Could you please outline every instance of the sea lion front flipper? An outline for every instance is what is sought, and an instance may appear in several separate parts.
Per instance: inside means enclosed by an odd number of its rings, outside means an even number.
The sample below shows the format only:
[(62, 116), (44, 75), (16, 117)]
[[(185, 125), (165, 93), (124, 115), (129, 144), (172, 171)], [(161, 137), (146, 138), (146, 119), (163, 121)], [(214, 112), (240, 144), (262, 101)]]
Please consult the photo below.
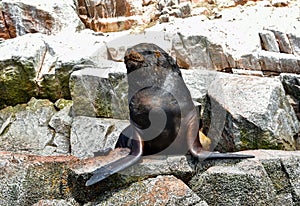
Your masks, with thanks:
[(86, 186), (89, 186), (94, 184), (104, 179), (113, 174), (121, 171), (127, 168), (128, 167), (133, 165), (138, 162), (141, 158), (141, 156), (129, 155), (109, 164), (102, 167), (98, 169), (93, 172), (93, 176), (86, 182)]
[(121, 171), (135, 164), (141, 159), (143, 147), (142, 144), (142, 140), (138, 133), (137, 132), (133, 132), (133, 137), (130, 142), (130, 147), (131, 151), (129, 155), (101, 167), (97, 169), (93, 172), (93, 176), (86, 182), (86, 186), (89, 186), (94, 184), (104, 179), (113, 174)]

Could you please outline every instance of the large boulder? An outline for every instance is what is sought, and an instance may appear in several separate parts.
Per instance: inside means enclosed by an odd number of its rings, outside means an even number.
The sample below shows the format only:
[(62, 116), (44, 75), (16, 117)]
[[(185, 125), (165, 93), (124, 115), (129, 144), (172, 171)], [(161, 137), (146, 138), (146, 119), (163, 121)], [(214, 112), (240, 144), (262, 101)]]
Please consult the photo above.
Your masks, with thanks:
[(208, 90), (208, 94), (209, 100), (206, 108), (209, 114), (209, 118), (204, 119), (205, 129), (209, 137), (215, 138), (212, 148), (216, 147), (217, 151), (232, 151), (246, 149), (269, 148), (291, 150), (296, 149), (296, 139), (299, 128), (299, 123), (293, 109), (285, 96), (285, 92), (281, 83), (278, 79), (235, 75), (227, 75), (213, 81)]
[(73, 118), (73, 121), (71, 131), (71, 153), (75, 156), (83, 159), (84, 158), (92, 157), (99, 152), (105, 151), (107, 149), (113, 149), (119, 136), (123, 129), (125, 129), (129, 124), (129, 120), (119, 120), (99, 118), (95, 118), (80, 116)]
[(9, 38), (13, 38), (19, 36), (29, 33), (35, 33), (37, 32), (47, 34), (52, 34), (57, 33), (63, 30), (70, 30), (74, 32), (80, 30), (84, 29), (84, 25), (80, 20), (76, 12), (76, 5), (73, 0), (55, 0), (47, 2), (42, 2), (34, 0), (2, 0), (0, 6), (0, 37), (5, 39)]
[(126, 70), (124, 63), (118, 63), (111, 61), (108, 63), (107, 67), (97, 68), (90, 67), (79, 70), (72, 73), (70, 79), (70, 86), (71, 94), (73, 102), (73, 109), (74, 115), (78, 116), (83, 115), (81, 116), (101, 117), (123, 119), (129, 119), (129, 114), (127, 96), (128, 85), (125, 72)]
[(0, 58), (0, 85), (1, 91), (0, 104), (0, 108), (4, 108), (5, 106), (14, 105), (20, 103), (27, 103), (32, 96), (36, 96), (38, 92), (38, 88), (36, 84), (36, 79), (40, 69), (42, 67), (44, 54), (46, 53), (47, 49), (45, 44), (43, 40), (43, 36), (39, 34), (35, 35), (29, 34), (16, 39), (8, 40), (4, 42), (0, 46), (0, 53), (2, 54)]
[[(261, 205), (266, 202), (271, 203), (276, 195), (275, 191), (270, 180), (268, 176), (265, 172), (261, 164), (250, 161), (254, 164), (249, 164), (242, 162), (238, 163), (234, 165), (226, 166), (211, 166), (209, 169), (202, 173), (197, 174), (189, 183), (193, 191), (194, 191), (210, 205), (240, 205), (249, 204), (253, 203)], [(214, 195), (210, 195), (212, 190)]]
[(2, 130), (1, 139), (1, 150), (8, 151), (18, 151), (29, 152), (34, 154), (40, 154), (46, 151), (49, 145), (51, 148), (51, 142), (53, 138), (54, 132), (47, 126), (51, 118), (56, 112), (55, 108), (51, 102), (47, 100), (40, 100), (32, 99), (27, 105), (25, 104), (18, 105), (14, 107), (8, 107), (0, 111), (1, 118), (2, 122), (2, 127), (5, 126)]
[(0, 152), (0, 166), (1, 170), (0, 175), (0, 205), (32, 205), (43, 199), (62, 199), (70, 196), (70, 188), (68, 185), (68, 177), (69, 173), (67, 163), (76, 161), (76, 158), (67, 156), (63, 157), (44, 157), (29, 155), (23, 155), (15, 153)]
[[(150, 205), (192, 205), (207, 206), (208, 204), (200, 198), (182, 181), (171, 175), (167, 176), (158, 176), (155, 178), (149, 178), (149, 179), (134, 183), (127, 188), (119, 190), (112, 191), (100, 197), (98, 201), (96, 201), (97, 205), (109, 205), (118, 204), (122, 201), (122, 204), (134, 205), (139, 203), (146, 202)], [(85, 205), (87, 206), (95, 204), (93, 203)]]
[(8, 107), (0, 110), (0, 149), (3, 151), (10, 151), (43, 155), (55, 155), (70, 154), (70, 128), (72, 120), (70, 113), (70, 105), (65, 107), (60, 110), (53, 103), (48, 100), (40, 100), (33, 98), (26, 104), (19, 104), (13, 107)]
[(93, 65), (94, 63), (107, 58), (106, 48), (103, 42), (105, 36), (98, 36), (94, 32), (85, 30), (79, 33), (64, 32), (53, 36), (49, 36), (41, 34), (29, 34), (16, 38), (7, 40), (0, 44), (0, 50), (1, 54), (0, 61), (0, 85), (1, 91), (0, 104), (0, 108), (11, 105), (28, 102), (31, 97), (36, 97), (49, 99), (53, 102), (61, 98), (70, 99), (69, 78), (73, 70), (75, 65), (80, 69), (80, 65), (84, 64)]
[(246, 204), (252, 205), (256, 204), (263, 205), (269, 204), (274, 205), (293, 205), (299, 203), (299, 178), (294, 179), (299, 173), (299, 164), (295, 163), (299, 160), (299, 152), (287, 152), (275, 150), (260, 150), (252, 153), (257, 158), (234, 163), (228, 160), (222, 163), (214, 161), (208, 161), (204, 163), (198, 164), (197, 171), (199, 171), (189, 182), (188, 184), (192, 190), (210, 205), (242, 205)]

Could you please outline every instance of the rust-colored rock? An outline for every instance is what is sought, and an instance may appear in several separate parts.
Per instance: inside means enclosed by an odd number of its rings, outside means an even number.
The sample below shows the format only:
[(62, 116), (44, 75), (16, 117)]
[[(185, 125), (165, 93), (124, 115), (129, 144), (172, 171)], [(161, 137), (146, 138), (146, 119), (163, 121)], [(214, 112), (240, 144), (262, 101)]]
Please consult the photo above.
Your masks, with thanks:
[(156, 9), (157, 1), (146, 1), (120, 0), (103, 1), (89, 0), (84, 1), (82, 0), (78, 0), (78, 13), (80, 18), (87, 28), (89, 28), (95, 31), (108, 32), (116, 32), (130, 29), (134, 26), (143, 24), (148, 25), (158, 19), (156, 15)]
[(86, 27), (87, 27), (97, 32), (116, 32), (130, 29), (132, 26), (138, 24), (138, 20), (137, 19), (124, 17), (103, 19), (97, 18), (89, 18), (89, 17), (85, 15), (81, 15), (80, 17), (83, 22), (85, 23)]
[(2, 6), (0, 4), (0, 38), (8, 39), (12, 37), (11, 36), (7, 27), (7, 24), (5, 22), (2, 10)]
[(78, 17), (76, 12), (74, 9), (75, 5), (73, 1), (68, 0), (58, 1), (58, 0), (47, 2), (40, 2), (33, 0), (27, 0), (23, 1), (17, 0), (2, 0), (0, 6), (0, 37), (5, 39), (12, 38), (23, 35), (29, 33), (38, 33), (51, 34), (56, 33), (66, 28), (71, 28), (75, 31), (79, 29), (83, 29), (84, 26)]

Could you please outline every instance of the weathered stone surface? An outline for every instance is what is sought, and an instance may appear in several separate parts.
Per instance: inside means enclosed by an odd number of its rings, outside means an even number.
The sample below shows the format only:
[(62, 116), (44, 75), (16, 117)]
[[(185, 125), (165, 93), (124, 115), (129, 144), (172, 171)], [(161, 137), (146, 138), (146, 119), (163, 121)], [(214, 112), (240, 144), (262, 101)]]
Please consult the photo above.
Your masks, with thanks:
[(18, 1), (20, 0), (2, 0), (0, 7), (1, 14), (0, 21), (0, 38), (12, 38), (23, 35), (27, 33), (36, 33), (53, 34), (61, 31), (62, 30), (71, 30), (74, 32), (83, 29), (84, 27), (83, 23), (80, 20), (75, 10), (76, 6), (73, 0), (57, 0), (46, 2), (41, 3), (40, 1), (32, 0)]
[(73, 72), (70, 78), (70, 86), (73, 103), (73, 111), (76, 116), (81, 115), (85, 116), (100, 117), (107, 117), (121, 119), (128, 119), (129, 115), (127, 95), (127, 89), (128, 89), (125, 72), (126, 70), (124, 63), (116, 63), (111, 60), (109, 68), (87, 68)]
[(42, 35), (26, 35), (21, 37), (17, 39), (8, 40), (0, 44), (0, 51), (1, 55), (0, 60), (0, 85), (1, 91), (0, 104), (0, 108), (11, 105), (15, 105), (19, 103), (24, 103), (28, 102), (31, 97), (37, 95), (37, 91), (38, 89), (35, 82), (36, 76), (42, 64), (43, 57), (46, 51), (46, 47), (43, 40)]
[(141, 1), (126, 0), (124, 1), (117, 0), (100, 2), (92, 0), (85, 1), (79, 0), (78, 11), (80, 19), (83, 21), (87, 28), (93, 29), (94, 31), (109, 32), (113, 32), (127, 30), (140, 25), (148, 26), (150, 22), (154, 22), (157, 18), (155, 14), (157, 1), (145, 3)]
[(184, 178), (187, 176), (190, 176), (195, 173), (195, 167), (193, 163), (193, 159), (189, 156), (155, 156), (151, 157), (144, 157), (143, 158), (142, 162), (127, 169), (121, 172), (120, 173), (124, 175), (137, 176), (147, 176), (162, 175), (171, 174)]
[(228, 74), (221, 73), (221, 72), (202, 70), (181, 70), (183, 78), (190, 92), (193, 99), (198, 102), (203, 103), (206, 101), (206, 97), (208, 89), (210, 85), (214, 80)]
[(70, 188), (68, 184), (68, 179), (69, 173), (67, 165), (69, 161), (76, 161), (75, 157), (44, 157), (11, 153), (0, 152), (0, 166), (1, 170), (0, 175), (0, 205), (31, 205), (43, 199), (62, 199), (70, 197)]
[[(85, 182), (89, 177), (89, 173), (93, 170), (86, 170), (90, 166), (94, 165), (106, 157), (99, 157), (82, 160), (69, 156), (44, 157), (0, 152), (0, 165), (2, 173), (0, 171), (0, 205), (19, 205), (48, 204), (57, 205), (61, 204), (72, 205), (79, 205), (128, 204), (153, 204), (157, 203), (169, 205), (210, 205), (229, 204), (234, 205), (247, 204), (265, 204), (275, 203), (271, 205), (295, 205), (299, 204), (299, 152), (293, 152), (273, 150), (257, 150), (255, 151), (245, 151), (241, 153), (255, 155), (256, 159), (240, 160), (215, 160), (200, 162), (186, 161), (185, 157), (168, 157), (169, 170), (166, 166), (166, 171), (157, 162), (166, 160), (149, 158), (136, 166), (136, 170), (140, 164), (144, 171), (142, 175), (146, 174), (148, 169), (153, 172), (157, 169), (156, 175), (167, 171), (171, 176), (160, 176), (148, 179), (144, 176), (130, 178), (134, 173), (115, 175), (92, 187), (84, 187)], [(180, 170), (188, 164), (191, 168), (197, 166), (196, 175), (190, 179), (195, 170)], [(188, 182), (189, 187), (182, 182), (178, 177)], [(112, 157), (121, 158), (116, 156), (112, 153)], [(155, 191), (159, 191), (158, 195)], [(176, 178), (171, 175), (176, 175)]]
[(80, 158), (84, 158), (93, 157), (95, 152), (103, 151), (109, 148), (114, 148), (116, 142), (122, 130), (126, 128), (129, 124), (129, 120), (123, 120), (105, 119), (86, 117), (82, 116), (78, 116), (73, 119), (71, 131), (71, 153), (75, 156)]
[[(158, 45), (167, 52), (170, 52), (172, 45), (172, 33), (162, 31), (160, 27), (157, 28), (152, 30), (149, 30), (139, 34), (131, 34), (125, 33), (121, 36), (118, 36), (110, 41), (106, 43), (109, 54), (108, 54), (111, 59), (111, 60), (118, 61), (124, 61), (125, 51), (126, 53), (127, 47), (128, 48), (140, 43), (153, 43)], [(126, 39), (126, 41), (123, 40)]]
[(73, 199), (61, 200), (55, 199), (51, 199), (53, 200), (41, 200), (31, 206), (80, 206), (80, 204)]
[(261, 39), (262, 49), (267, 51), (274, 52), (279, 52), (279, 46), (276, 40), (275, 35), (272, 31), (270, 31), (264, 30), (259, 33), (259, 35)]
[(279, 46), (280, 52), (285, 53), (292, 54), (292, 48), (289, 40), (287, 34), (281, 31), (277, 31), (273, 30), (272, 32), (274, 32), (277, 42)]
[(221, 138), (217, 139), (213, 147), (217, 144), (216, 150), (221, 151), (232, 151), (244, 149), (271, 148), (290, 150), (294, 150), (296, 146), (295, 138), (299, 129), (299, 123), (294, 111), (285, 96), (284, 90), (280, 81), (275, 79), (259, 77), (229, 75), (215, 80), (210, 86), (208, 90), (208, 94), (210, 101), (209, 108), (210, 120), (204, 123), (208, 133), (208, 137), (217, 137), (221, 135)]
[[(298, 204), (299, 196), (293, 191), (297, 190), (298, 179), (292, 182), (286, 168), (293, 173), (292, 176), (296, 175), (299, 171), (299, 152), (293, 152), (273, 150), (259, 150), (250, 152), (257, 158), (253, 159), (244, 160), (240, 162), (223, 161), (209, 161), (198, 164), (198, 170), (199, 172), (189, 183), (192, 189), (209, 204), (226, 204), (226, 200), (231, 205), (238, 205), (243, 204), (244, 201), (248, 201), (247, 204), (256, 203), (278, 205), (291, 205)], [(242, 181), (241, 188), (237, 188), (231, 184), (237, 181)], [(214, 186), (211, 182), (215, 183), (219, 182), (218, 178), (222, 179), (222, 184)], [(205, 187), (211, 183), (212, 190), (205, 188), (202, 189), (201, 185)], [(256, 184), (261, 181), (263, 181), (262, 185), (268, 185), (266, 188), (260, 187), (260, 184)], [(218, 194), (222, 194), (222, 199), (217, 198)], [(213, 195), (206, 194), (207, 191), (211, 191)], [(254, 187), (258, 187), (255, 191), (251, 191)], [(227, 173), (226, 175), (222, 174), (225, 169)], [(248, 189), (250, 183), (252, 189)], [(197, 188), (198, 192), (193, 189)], [(250, 151), (246, 152), (248, 155)], [(233, 179), (235, 175), (237, 178)], [(243, 181), (246, 177), (247, 180)], [(224, 199), (223, 197), (229, 197)], [(256, 200), (260, 198), (262, 200)], [(240, 193), (245, 193), (244, 195)]]
[(96, 205), (113, 205), (123, 203), (121, 204), (136, 205), (134, 204), (149, 205), (195, 205), (204, 206), (209, 204), (202, 200), (180, 180), (172, 176), (157, 176), (159, 177), (149, 179), (134, 183), (127, 188), (118, 190), (105, 194), (99, 198), (100, 200), (95, 203), (86, 204), (85, 206)]
[(288, 73), (283, 73), (279, 76), (282, 83), (287, 94), (291, 95), (299, 101), (300, 101), (300, 75)]
[(299, 56), (300, 56), (300, 37), (293, 33), (289, 33), (287, 34), (291, 44), (293, 54)]
[(71, 110), (71, 106), (66, 106), (66, 107), (59, 111), (51, 117), (50, 121), (49, 122), (49, 126), (54, 129), (55, 132), (54, 137), (52, 143), (55, 148), (56, 146), (56, 148), (55, 152), (63, 154), (67, 154), (70, 153), (70, 135), (72, 120), (71, 114), (70, 108)]
[(231, 205), (258, 204), (260, 205), (266, 203), (266, 202), (271, 203), (276, 194), (269, 178), (260, 164), (256, 164), (252, 161), (252, 165), (242, 162), (232, 166), (213, 166), (203, 173), (199, 174), (192, 178), (190, 182), (191, 188), (194, 191), (210, 205)]
[[(293, 108), (297, 116), (298, 120), (300, 120), (300, 75), (288, 73), (281, 73), (279, 77), (282, 83), (286, 93), (289, 101)], [(300, 147), (300, 138), (298, 138), (297, 141), (298, 144), (297, 149), (299, 149)]]
[(3, 128), (0, 140), (1, 142), (0, 146), (1, 150), (8, 151), (29, 152), (33, 154), (43, 154), (47, 150), (46, 146), (52, 146), (51, 143), (54, 133), (48, 126), (49, 121), (56, 111), (52, 103), (47, 100), (39, 100), (33, 99), (27, 104), (18, 105), (14, 107), (8, 107), (4, 109), (0, 112), (2, 123), (7, 127)]
[(48, 99), (54, 101), (61, 98), (70, 99), (69, 82), (70, 73), (73, 71), (75, 65), (86, 64), (90, 65), (103, 59), (107, 58), (106, 46), (103, 43), (103, 36), (96, 36), (96, 33), (85, 31), (79, 33), (73, 33), (65, 32), (55, 36), (48, 36), (40, 34), (29, 34), (16, 38), (5, 41), (0, 45), (0, 51), (2, 54), (0, 58), (0, 83), (1, 87), (0, 108), (11, 105), (28, 102), (31, 97), (36, 97)]
[(300, 72), (300, 68), (299, 61), (300, 63), (300, 58), (291, 54), (279, 53), (263, 51), (260, 51), (258, 55), (260, 66), (261, 64), (261, 70), (264, 72), (273, 72), (278, 74), (283, 73), (298, 73)]
[(281, 200), (287, 199), (287, 203), (292, 200), (293, 204), (299, 204), (299, 173), (300, 169), (299, 164), (299, 160), (300, 156), (299, 151), (293, 152), (282, 151), (270, 150), (263, 150), (258, 152), (256, 156), (259, 157), (260, 161), (264, 167), (269, 176), (276, 191), (278, 198), (282, 197)]

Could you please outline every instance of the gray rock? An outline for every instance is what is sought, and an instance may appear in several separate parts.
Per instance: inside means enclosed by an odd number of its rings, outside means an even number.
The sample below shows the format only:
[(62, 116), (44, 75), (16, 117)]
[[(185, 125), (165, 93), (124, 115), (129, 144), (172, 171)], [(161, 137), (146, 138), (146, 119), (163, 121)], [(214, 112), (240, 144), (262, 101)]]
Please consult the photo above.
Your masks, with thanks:
[(1, 28), (7, 28), (9, 33), (8, 37), (12, 38), (14, 37), (23, 35), (27, 33), (34, 33), (38, 32), (46, 34), (54, 34), (59, 32), (63, 30), (69, 30), (73, 32), (84, 29), (84, 25), (79, 18), (76, 12), (76, 5), (74, 1), (70, 0), (56, 0), (49, 2), (41, 2), (32, 0), (16, 1), (3, 0), (1, 3), (1, 11), (4, 17), (2, 22), (0, 22)]
[[(250, 159), (236, 162), (228, 160), (222, 161), (205, 161), (197, 165), (197, 169), (198, 173), (189, 183), (192, 189), (210, 205), (228, 204), (233, 205), (240, 205), (246, 203), (252, 205), (252, 204), (269, 205), (291, 205), (298, 204), (299, 196), (293, 191), (298, 189), (298, 178), (291, 180), (286, 168), (293, 173), (292, 176), (296, 177), (299, 170), (299, 164), (295, 163), (299, 161), (300, 153), (296, 151), (262, 150), (257, 150), (255, 151), (246, 151), (242, 153), (255, 155), (255, 159)], [(239, 183), (236, 182), (241, 182), (241, 188), (236, 187)], [(219, 182), (218, 177), (222, 180), (218, 186)], [(211, 188), (207, 188), (208, 184)], [(226, 170), (226, 176), (224, 173)], [(221, 195), (221, 198), (217, 198)]]
[(155, 156), (151, 157), (143, 157), (143, 161), (138, 164), (131, 167), (121, 172), (120, 173), (120, 174), (133, 176), (140, 176), (140, 177), (144, 176), (163, 175), (172, 174), (180, 177), (184, 177), (195, 173), (195, 168), (192, 162), (193, 162), (192, 158), (189, 156)]
[(123, 204), (136, 205), (134, 204), (143, 205), (196, 205), (207, 206), (208, 204), (200, 198), (181, 181), (173, 176), (158, 176), (158, 177), (145, 180), (131, 184), (128, 188), (108, 192), (101, 197), (96, 202), (92, 203), (85, 204), (85, 206), (98, 205), (112, 205)]
[[(66, 156), (62, 157), (44, 157), (32, 155), (22, 155), (18, 153), (1, 152), (0, 155), (0, 205), (32, 205), (43, 199), (67, 199), (71, 197), (70, 187), (68, 185), (68, 177), (70, 173), (67, 166), (70, 161), (76, 161), (74, 157), (70, 157)], [(65, 203), (68, 201), (60, 201)]]
[(169, 22), (169, 14), (162, 14), (164, 15), (160, 15), (159, 20), (160, 23), (167, 22)]
[(46, 146), (50, 146), (49, 144), (52, 140), (54, 134), (52, 130), (47, 126), (51, 118), (56, 112), (55, 108), (51, 102), (47, 100), (37, 100), (33, 98), (27, 105), (18, 105), (14, 107), (8, 107), (0, 111), (0, 115), (2, 119), (7, 120), (10, 115), (11, 117), (10, 122), (2, 133), (0, 140), (1, 142), (0, 146), (2, 150), (7, 151), (29, 152), (33, 154), (42, 154)]
[(279, 52), (279, 47), (275, 37), (275, 34), (271, 31), (264, 30), (259, 33), (259, 35), (261, 39), (262, 49), (267, 51), (274, 52)]
[(290, 157), (282, 159), (283, 167), (284, 167), (284, 171), (286, 171), (286, 174), (289, 178), (291, 192), (293, 195), (293, 200), (296, 205), (299, 204), (300, 204), (300, 181), (299, 177), (300, 173), (300, 168), (299, 161), (300, 163), (300, 158), (299, 156), (297, 157)]
[(51, 117), (50, 121), (49, 122), (49, 126), (54, 129), (55, 132), (54, 137), (52, 142), (52, 146), (56, 147), (55, 152), (58, 153), (66, 154), (70, 153), (70, 134), (72, 121), (72, 117), (69, 115), (71, 106), (66, 106), (66, 107), (59, 111)]
[(31, 97), (36, 96), (38, 88), (36, 85), (35, 80), (40, 67), (42, 66), (43, 56), (46, 51), (46, 47), (43, 40), (43, 36), (39, 34), (33, 35), (29, 34), (15, 39), (4, 41), (0, 46), (0, 53), (2, 54), (0, 58), (0, 89), (1, 93), (0, 102), (0, 108), (11, 105), (15, 105), (19, 103), (25, 103), (29, 101)]
[[(299, 201), (299, 165), (300, 151), (261, 150), (245, 151), (240, 153), (255, 155), (256, 159), (238, 160), (214, 160), (198, 162), (183, 156), (179, 157), (170, 157), (163, 159), (156, 157), (148, 157), (134, 167), (140, 172), (130, 173), (112, 176), (96, 185), (91, 187), (85, 187), (85, 182), (90, 176), (86, 172), (76, 173), (74, 166), (80, 170), (89, 164), (94, 164), (104, 157), (91, 158), (86, 160), (79, 160), (71, 156), (44, 157), (31, 155), (22, 155), (15, 153), (1, 152), (0, 159), (0, 205), (31, 205), (36, 204), (49, 205), (76, 205), (80, 204), (88, 206), (93, 205), (145, 204), (184, 205), (239, 205), (243, 204), (278, 205), (297, 205)], [(147, 169), (152, 175), (169, 174), (168, 176), (159, 176), (155, 178), (146, 178)], [(142, 175), (136, 178), (132, 175)], [(188, 182), (189, 187), (183, 181)]]
[[(107, 39), (106, 45), (109, 57), (110, 60), (119, 61), (124, 61), (125, 51), (126, 53), (127, 47), (128, 48), (140, 43), (153, 43), (158, 45), (167, 52), (170, 52), (172, 45), (171, 40), (168, 36), (169, 32), (164, 32), (161, 28), (157, 29), (153, 29), (149, 29), (137, 34), (130, 34), (126, 33), (116, 36), (115, 37), (108, 40)], [(123, 40), (126, 39), (126, 41)]]
[(222, 45), (217, 42), (215, 42), (204, 35), (194, 34), (186, 34), (178, 33), (173, 39), (173, 54), (176, 58), (177, 61), (182, 62), (183, 68), (193, 68), (211, 70), (221, 70), (225, 68), (231, 67), (232, 61), (232, 57), (224, 52)]
[(255, 53), (251, 53), (243, 55), (236, 61), (236, 68), (238, 68), (250, 70), (254, 70), (261, 71), (261, 65), (259, 61), (259, 57), (258, 53), (254, 52)]
[(192, 7), (190, 2), (183, 2), (185, 3), (180, 3), (179, 6), (179, 8), (181, 12), (183, 18), (185, 18), (191, 16), (191, 13)]
[(262, 51), (258, 53), (259, 62), (261, 66), (261, 70), (264, 71), (268, 72), (281, 73), (299, 73), (300, 71), (300, 65), (299, 67), (300, 58), (291, 54), (279, 53), (263, 51)]
[(70, 113), (71, 105), (65, 107), (56, 113), (52, 116), (49, 122), (49, 126), (54, 129), (56, 133), (60, 133), (64, 135), (66, 135), (70, 133), (70, 129), (72, 122), (72, 118), (70, 115)]
[(288, 36), (289, 40), (291, 44), (293, 54), (299, 56), (300, 56), (300, 37), (295, 34), (291, 33), (289, 33)]
[(251, 205), (256, 204), (260, 205), (269, 204), (273, 202), (276, 195), (274, 188), (270, 179), (266, 173), (262, 165), (254, 160), (244, 160), (240, 162), (232, 165), (228, 164), (212, 166), (203, 173), (199, 173), (190, 180), (189, 185), (192, 190), (210, 205)]
[(178, 35), (174, 37), (173, 42), (173, 48), (174, 56), (176, 56), (176, 60), (180, 62), (184, 62), (184, 68), (188, 69), (192, 67), (200, 67), (204, 69), (213, 69), (213, 66), (211, 60), (208, 56), (209, 56), (208, 51), (207, 38), (202, 36), (190, 36), (192, 37), (184, 36), (179, 33)]
[(272, 32), (274, 33), (279, 46), (280, 52), (285, 53), (292, 54), (292, 48), (290, 42), (286, 33), (279, 31), (273, 30)]
[(290, 150), (294, 150), (296, 146), (295, 136), (297, 135), (299, 128), (299, 123), (294, 111), (286, 98), (282, 84), (279, 80), (270, 78), (256, 77), (234, 75), (230, 75), (215, 80), (210, 86), (208, 90), (208, 94), (210, 102), (206, 108), (210, 115), (204, 121), (205, 129), (207, 129), (208, 137), (220, 137), (213, 140), (212, 149), (217, 145), (216, 150), (221, 151), (232, 151), (244, 149), (267, 148), (273, 148)]
[(123, 129), (125, 129), (129, 124), (129, 120), (102, 119), (89, 117), (79, 116), (73, 119), (71, 131), (71, 154), (82, 159), (90, 157), (94, 157), (94, 153), (110, 148), (114, 148), (119, 136)]
[(128, 107), (127, 93), (128, 87), (126, 79), (125, 68), (125, 64), (121, 63), (115, 63), (111, 61), (111, 65), (110, 68), (87, 68), (73, 72), (70, 78), (70, 86), (73, 103), (73, 111), (74, 115), (78, 116), (105, 117), (121, 119), (128, 119), (129, 112)]
[(298, 101), (300, 101), (300, 75), (288, 73), (281, 73), (280, 75), (280, 79), (282, 83), (287, 94), (291, 95), (292, 96)]
[(73, 199), (62, 200), (56, 199), (52, 199), (54, 200), (41, 200), (31, 206), (80, 206), (80, 204)]
[(282, 202), (286, 201), (285, 205), (295, 205), (299, 204), (299, 168), (299, 164), (300, 152), (298, 151), (293, 152), (273, 150), (263, 150), (256, 152), (255, 156), (259, 158), (260, 161), (264, 167), (273, 184), (274, 189), (276, 190), (277, 196), (275, 201), (279, 201), (277, 205), (279, 205), (280, 201)]
[(214, 80), (227, 75), (227, 74), (219, 72), (214, 71), (200, 70), (185, 70), (183, 69), (181, 70), (183, 78), (190, 92), (193, 99), (198, 102), (203, 103), (206, 101), (206, 97), (209, 86)]
[(98, 37), (86, 31), (79, 33), (64, 32), (54, 36), (50, 36), (39, 34), (29, 34), (3, 42), (0, 47), (0, 51), (3, 55), (0, 58), (0, 64), (1, 68), (0, 75), (1, 94), (0, 101), (0, 108), (11, 105), (28, 102), (31, 97), (37, 97), (54, 101), (61, 98), (70, 99), (69, 82), (69, 78), (74, 66), (80, 64), (93, 64), (93, 61), (99, 61), (99, 59), (107, 58), (107, 53), (104, 44), (99, 40), (105, 37)]

